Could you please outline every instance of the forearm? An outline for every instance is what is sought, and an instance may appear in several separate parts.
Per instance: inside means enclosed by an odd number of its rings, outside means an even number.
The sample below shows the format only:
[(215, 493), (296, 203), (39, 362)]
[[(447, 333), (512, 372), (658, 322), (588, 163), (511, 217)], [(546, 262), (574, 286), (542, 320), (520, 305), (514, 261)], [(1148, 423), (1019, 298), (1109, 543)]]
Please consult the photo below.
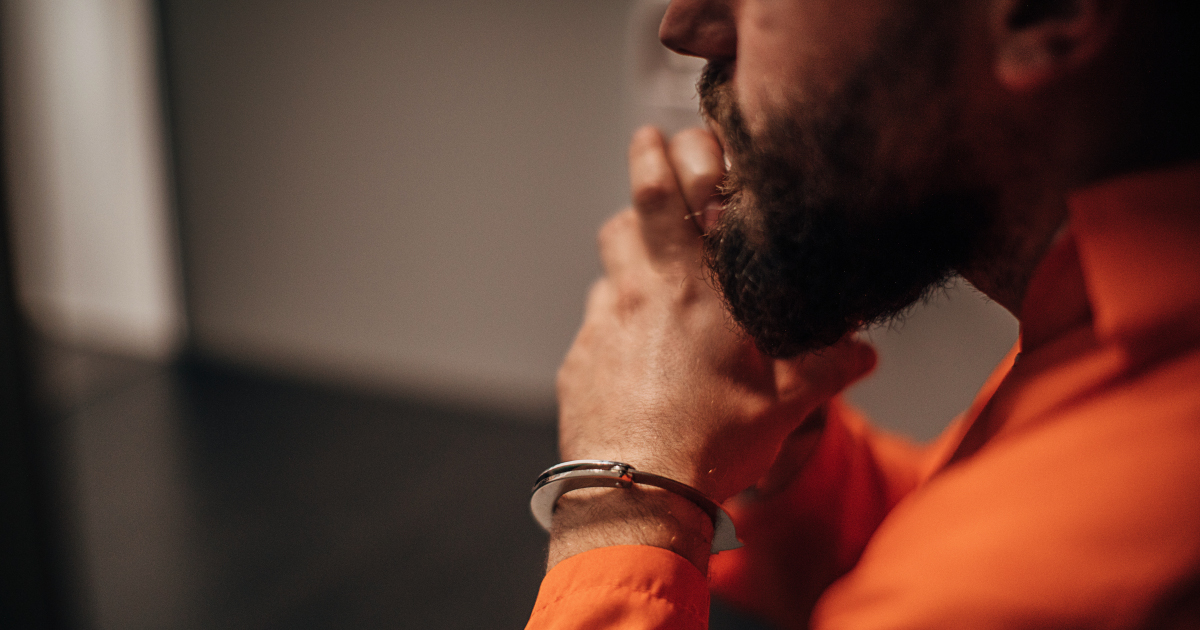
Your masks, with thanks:
[(610, 488), (585, 488), (566, 494), (559, 499), (552, 523), (548, 563), (548, 570), (568, 557), (600, 547), (620, 545), (648, 545), (669, 550), (681, 556), (706, 574), (712, 545), (713, 525), (711, 518), (690, 500), (658, 488), (636, 485), (628, 489)]

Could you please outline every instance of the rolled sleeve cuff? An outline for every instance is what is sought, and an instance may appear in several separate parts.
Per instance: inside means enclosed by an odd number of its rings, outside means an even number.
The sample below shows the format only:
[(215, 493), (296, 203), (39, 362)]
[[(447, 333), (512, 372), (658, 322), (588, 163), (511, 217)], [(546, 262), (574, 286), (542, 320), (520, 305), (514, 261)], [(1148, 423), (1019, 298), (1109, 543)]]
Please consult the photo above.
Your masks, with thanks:
[(617, 627), (632, 629), (668, 628), (686, 630), (702, 630), (708, 627), (709, 599), (707, 580), (699, 570), (684, 558), (668, 550), (650, 546), (616, 546), (596, 549), (571, 557), (555, 566), (544, 578), (527, 630), (556, 630)]

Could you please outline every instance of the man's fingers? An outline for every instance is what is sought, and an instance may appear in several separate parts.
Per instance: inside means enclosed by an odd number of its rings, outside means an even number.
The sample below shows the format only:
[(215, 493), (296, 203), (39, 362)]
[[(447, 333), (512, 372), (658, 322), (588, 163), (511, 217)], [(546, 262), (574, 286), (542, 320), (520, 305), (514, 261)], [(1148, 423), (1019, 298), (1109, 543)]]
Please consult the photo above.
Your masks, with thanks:
[(634, 134), (630, 149), (630, 176), (634, 208), (642, 224), (642, 235), (651, 258), (661, 262), (675, 261), (686, 255), (690, 257), (699, 249), (699, 241), (695, 227), (688, 215), (689, 211), (667, 153), (667, 149), (661, 133), (652, 127), (643, 127)]
[(776, 360), (776, 387), (782, 398), (804, 397), (822, 402), (865, 376), (874, 369), (878, 358), (873, 347), (852, 335), (848, 335), (836, 344), (825, 349), (790, 359)]
[(644, 241), (642, 221), (635, 210), (627, 209), (610, 218), (600, 229), (597, 240), (600, 258), (605, 274), (612, 278), (620, 278), (633, 269), (646, 266), (648, 260), (647, 247)]
[(594, 282), (590, 288), (585, 303), (584, 320), (588, 321), (597, 316), (612, 311), (616, 296), (613, 285), (609, 279), (602, 277)]
[(696, 223), (705, 231), (716, 222), (722, 208), (722, 200), (717, 193), (717, 188), (724, 176), (724, 164), (720, 145), (709, 130), (697, 127), (680, 132), (673, 137), (668, 146), (668, 154), (690, 213), (696, 217)]

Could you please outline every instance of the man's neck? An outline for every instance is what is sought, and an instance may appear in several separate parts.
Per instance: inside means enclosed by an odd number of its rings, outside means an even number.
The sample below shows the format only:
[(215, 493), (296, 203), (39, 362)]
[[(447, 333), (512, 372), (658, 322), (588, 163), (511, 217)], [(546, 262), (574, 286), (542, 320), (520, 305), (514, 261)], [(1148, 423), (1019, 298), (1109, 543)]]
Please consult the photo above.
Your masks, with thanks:
[(959, 270), (960, 274), (977, 289), (1009, 311), (1019, 320), (1025, 295), (1030, 281), (1039, 263), (1066, 228), (1067, 218), (1066, 190), (1045, 190), (1040, 194), (1017, 194), (1002, 202), (997, 221), (981, 248), (981, 253), (972, 264)]

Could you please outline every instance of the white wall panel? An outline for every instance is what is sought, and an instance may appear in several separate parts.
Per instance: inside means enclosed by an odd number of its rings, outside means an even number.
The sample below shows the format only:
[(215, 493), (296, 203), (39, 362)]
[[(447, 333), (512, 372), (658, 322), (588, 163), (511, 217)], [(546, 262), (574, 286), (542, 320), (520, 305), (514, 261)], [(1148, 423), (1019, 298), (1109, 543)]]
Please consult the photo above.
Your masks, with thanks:
[(36, 326), (63, 341), (154, 358), (167, 358), (177, 349), (183, 334), (173, 225), (169, 217), (153, 21), (148, 0), (6, 0), (3, 6), (8, 147), (18, 287), (21, 299)]

